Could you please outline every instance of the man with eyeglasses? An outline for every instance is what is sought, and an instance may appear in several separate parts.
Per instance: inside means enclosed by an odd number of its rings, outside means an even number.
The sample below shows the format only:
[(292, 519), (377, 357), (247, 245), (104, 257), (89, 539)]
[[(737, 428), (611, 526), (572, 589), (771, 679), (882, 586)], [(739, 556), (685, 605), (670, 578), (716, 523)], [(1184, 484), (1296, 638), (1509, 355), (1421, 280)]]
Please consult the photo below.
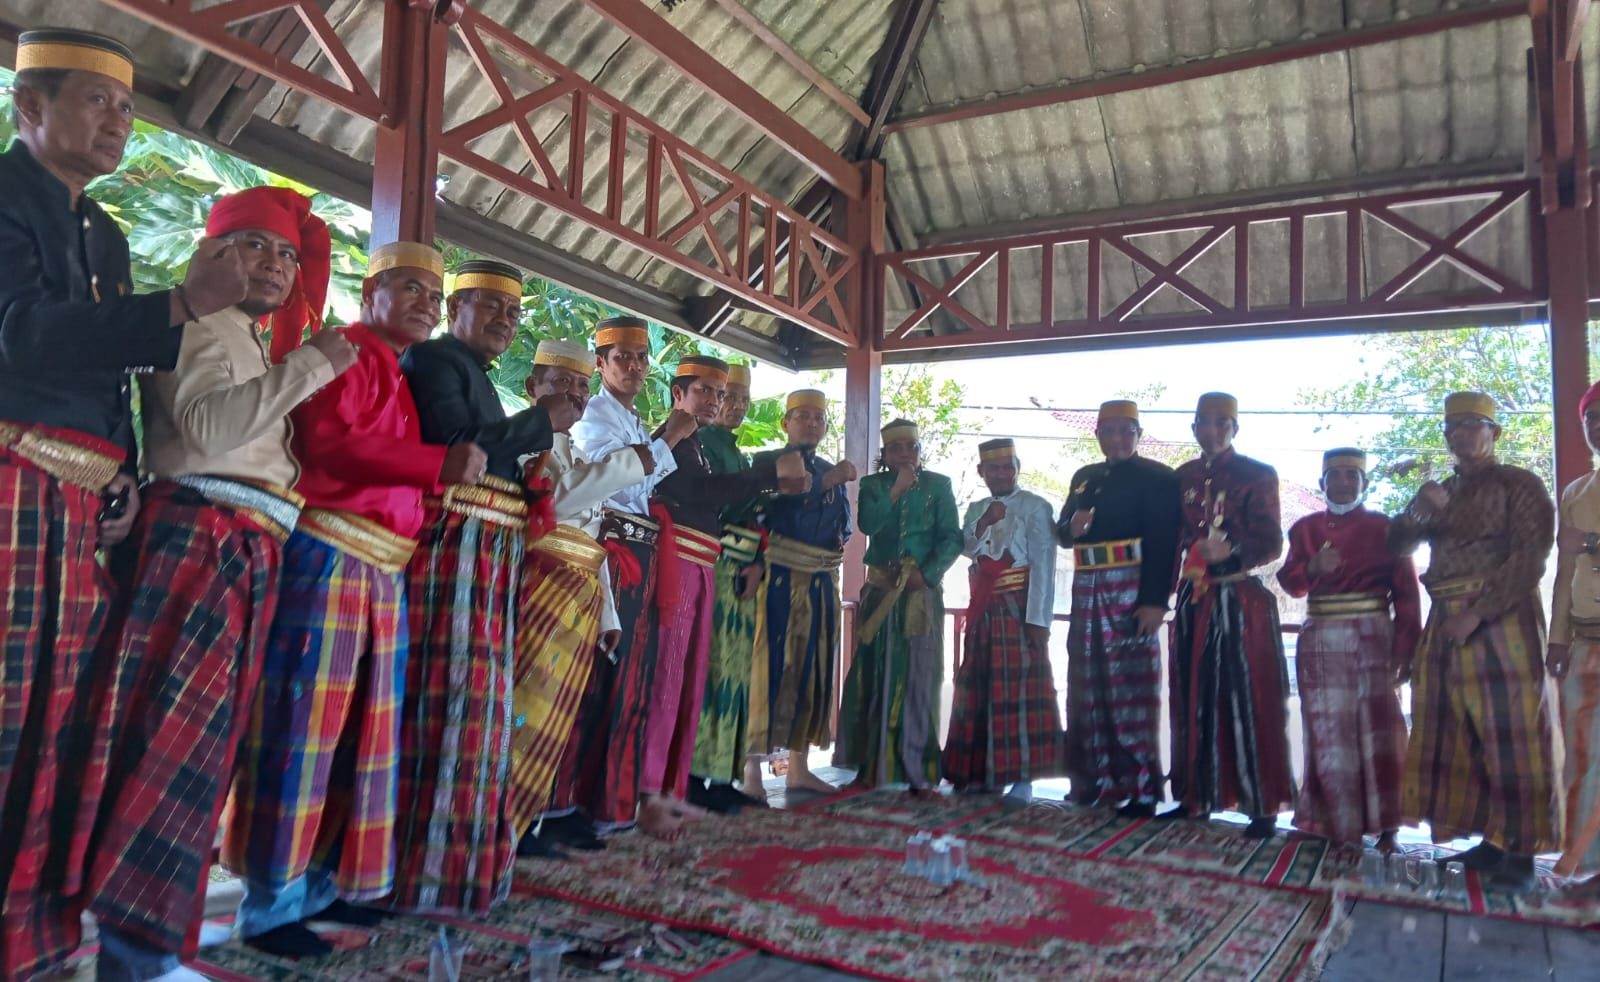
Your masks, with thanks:
[(517, 478), (519, 457), (550, 448), (553, 433), (569, 430), (581, 410), (575, 398), (556, 394), (508, 418), (486, 372), (514, 341), (521, 312), (522, 276), (516, 268), (493, 260), (472, 260), (461, 265), (447, 303), (449, 333), (408, 348), (401, 362), (414, 396), (424, 442), (439, 445), (474, 442), (488, 454), (487, 471), (475, 484), (455, 484), (426, 499), (422, 534), (407, 571), (409, 650), (400, 728), (401, 748), (398, 795), (407, 806), (396, 820), (395, 908), (482, 915), (509, 891), (511, 866), (520, 831), (503, 818), (501, 806), (509, 764), (516, 596), (530, 511)]
[(1535, 886), (1533, 855), (1556, 848), (1551, 718), (1544, 685), (1545, 622), (1538, 588), (1554, 538), (1555, 509), (1543, 482), (1532, 472), (1497, 461), (1495, 446), (1500, 434), (1494, 399), (1480, 392), (1457, 392), (1445, 398), (1443, 433), (1456, 462), (1455, 473), (1441, 482), (1427, 481), (1388, 529), (1388, 544), (1395, 555), (1408, 555), (1424, 540), (1432, 546), (1429, 566), (1422, 578), (1433, 602), (1412, 667), (1412, 732), (1406, 760), (1401, 810), (1408, 822), (1428, 821), (1436, 843), (1482, 833), (1483, 841), (1457, 858), (1498, 888), (1522, 892)]
[(1159, 637), (1172, 587), (1180, 518), (1178, 481), (1174, 469), (1137, 454), (1141, 430), (1136, 402), (1112, 399), (1099, 407), (1095, 434), (1106, 459), (1075, 472), (1056, 529), (1060, 546), (1073, 550), (1072, 616), (1068, 632), (1067, 762), (1076, 804), (1117, 807), (1124, 817), (1152, 818), (1164, 784), (1160, 755), (1161, 655)]

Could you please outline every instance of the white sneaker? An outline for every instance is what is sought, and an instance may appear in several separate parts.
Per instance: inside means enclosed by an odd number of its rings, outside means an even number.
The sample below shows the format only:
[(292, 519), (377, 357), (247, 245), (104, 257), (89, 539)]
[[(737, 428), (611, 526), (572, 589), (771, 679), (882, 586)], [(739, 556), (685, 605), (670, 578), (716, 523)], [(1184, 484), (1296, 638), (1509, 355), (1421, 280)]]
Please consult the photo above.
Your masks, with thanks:
[(1027, 781), (1015, 782), (1006, 793), (1005, 798), (1012, 802), (1025, 804), (1033, 802), (1033, 791), (1031, 782)]
[(226, 943), (233, 938), (233, 929), (231, 925), (216, 922), (204, 921), (201, 926), (198, 935), (198, 947), (205, 948), (218, 946)]
[(185, 966), (181, 966), (150, 981), (152, 982), (211, 982), (210, 978)]

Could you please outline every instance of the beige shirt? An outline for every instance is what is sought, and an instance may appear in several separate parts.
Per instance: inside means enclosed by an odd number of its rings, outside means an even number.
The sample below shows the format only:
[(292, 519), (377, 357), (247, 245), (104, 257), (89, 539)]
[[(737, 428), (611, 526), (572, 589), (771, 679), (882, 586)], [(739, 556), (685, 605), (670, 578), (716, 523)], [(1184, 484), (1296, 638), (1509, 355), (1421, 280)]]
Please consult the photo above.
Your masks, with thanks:
[[(1575, 616), (1585, 620), (1600, 620), (1600, 556), (1565, 550), (1558, 552), (1558, 566), (1553, 591), (1553, 610), (1549, 634), (1550, 643), (1572, 643), (1571, 618)], [(1575, 528), (1579, 533), (1600, 532), (1600, 472), (1593, 472), (1574, 481), (1562, 492), (1559, 510), (1559, 522), (1562, 529)]]
[(186, 324), (175, 370), (141, 377), (141, 411), (144, 434), (144, 470), (157, 479), (203, 474), (261, 481), (292, 488), (300, 469), (290, 450), (290, 410), (336, 377), (330, 360), (315, 348), (303, 347), (291, 352), (282, 364), (272, 366), (254, 320), (235, 306)]
[[(593, 537), (598, 535), (603, 516), (605, 501), (619, 490), (643, 481), (646, 476), (638, 454), (629, 447), (620, 448), (597, 461), (587, 461), (575, 449), (568, 434), (554, 433), (551, 449), (541, 476), (551, 479), (554, 510), (558, 523), (581, 530)], [(601, 621), (601, 631), (621, 629), (610, 587), (608, 571), (603, 565), (600, 577), (605, 600)]]

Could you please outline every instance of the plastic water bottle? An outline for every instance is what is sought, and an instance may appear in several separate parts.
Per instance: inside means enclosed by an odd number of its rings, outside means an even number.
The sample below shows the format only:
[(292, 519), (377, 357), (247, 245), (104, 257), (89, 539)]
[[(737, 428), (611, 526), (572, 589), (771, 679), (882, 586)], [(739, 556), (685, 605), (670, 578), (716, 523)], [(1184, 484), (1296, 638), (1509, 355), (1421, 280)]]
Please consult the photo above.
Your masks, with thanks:
[(931, 833), (919, 830), (907, 838), (904, 872), (909, 875), (923, 877), (928, 875), (930, 852), (932, 837)]
[(929, 864), (928, 879), (935, 885), (941, 887), (948, 887), (955, 881), (951, 861), (951, 853), (949, 841), (942, 837), (933, 842), (931, 848), (931, 859)]

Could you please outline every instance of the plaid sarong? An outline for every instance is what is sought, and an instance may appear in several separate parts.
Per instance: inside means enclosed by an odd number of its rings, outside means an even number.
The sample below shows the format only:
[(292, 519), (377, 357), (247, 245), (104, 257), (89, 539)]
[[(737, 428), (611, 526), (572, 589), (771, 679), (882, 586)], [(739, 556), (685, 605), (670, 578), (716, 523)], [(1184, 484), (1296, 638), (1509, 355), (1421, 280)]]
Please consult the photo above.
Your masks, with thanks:
[(757, 649), (762, 652), (761, 664), (765, 666), (767, 581), (764, 574), (755, 597), (747, 600), (738, 597), (738, 572), (754, 560), (754, 554), (735, 549), (731, 551), (725, 536), (724, 552), (715, 569), (713, 625), (700, 723), (696, 738), (691, 772), (696, 776), (724, 782), (742, 780), (752, 697), (752, 673)]
[(951, 716), (942, 762), (945, 776), (959, 788), (1002, 789), (1005, 785), (1060, 775), (1064, 753), (1060, 714), (1048, 659), (1031, 651), (1025, 643), (1027, 584), (1025, 576), (1019, 584), (993, 591), (985, 607), (968, 626), (962, 662), (956, 666)]
[[(1565, 820), (1563, 824), (1563, 852), (1568, 848), (1600, 806), (1600, 643), (1581, 639), (1571, 642), (1569, 674), (1559, 684), (1564, 748)], [(1600, 837), (1596, 837), (1579, 863), (1579, 871), (1589, 873), (1600, 871)]]
[(136, 527), (125, 546), (137, 561), (102, 649), (109, 670), (94, 760), (107, 764), (85, 899), (97, 921), (158, 949), (193, 956), (219, 820), (233, 772), (236, 751), (251, 714), (277, 598), (282, 526), (263, 527), (252, 515), (173, 482), (160, 482), (146, 489)]
[[(89, 712), (94, 652), (108, 617), (109, 585), (95, 555), (99, 491), (53, 477), (0, 447), (0, 588), (3, 592), (4, 647), (0, 657), (0, 910), (0, 979), (25, 977), (69, 955), (77, 937), (70, 907), (59, 898), (81, 887), (90, 830), (81, 820), (80, 796), (97, 792), (85, 781), (63, 779), (68, 772), (88, 778), (83, 765), (92, 739)], [(120, 458), (123, 451), (104, 443), (102, 451)]]
[[(645, 733), (644, 759), (640, 777), (641, 792), (667, 794), (681, 799), (686, 796), (704, 696), (713, 622), (714, 568), (680, 554), (658, 557), (658, 562), (675, 564), (675, 574), (663, 581), (671, 584), (670, 591), (658, 594), (659, 622), (654, 680)], [(680, 525), (675, 532), (680, 540), (699, 533)]]
[(305, 518), (285, 546), (277, 610), (249, 728), (240, 746), (235, 784), (223, 819), (222, 865), (259, 889), (279, 891), (314, 868), (330, 877), (344, 899), (357, 902), (385, 897), (393, 887), (393, 848), (398, 756), (398, 715), (403, 695), (408, 645), (403, 572), (385, 572), (309, 532)]
[(1474, 602), (1476, 590), (1455, 591), (1450, 584), (1428, 583), (1432, 605), (1419, 647), (1412, 678), (1412, 732), (1406, 760), (1401, 809), (1407, 822), (1429, 821), (1434, 842), (1442, 842), (1480, 832), (1488, 842), (1514, 854), (1531, 855), (1556, 849), (1555, 797), (1550, 710), (1544, 670), (1545, 624), (1539, 596), (1532, 592), (1502, 617), (1484, 624), (1461, 646), (1450, 646), (1442, 634), (1442, 621)]
[(1170, 678), (1172, 729), (1172, 794), (1195, 815), (1234, 809), (1253, 817), (1271, 817), (1290, 807), (1294, 796), (1287, 735), (1287, 670), (1276, 601), (1256, 576), (1210, 582), (1197, 594), (1194, 579), (1180, 580), (1170, 650)]
[(420, 543), (406, 573), (410, 647), (401, 716), (398, 797), (406, 805), (395, 821), (395, 887), (391, 904), (401, 910), (483, 914), (509, 894), (511, 868), (518, 832), (501, 814), (509, 774), (516, 586), (523, 559), (525, 529), (468, 514), (429, 500)]
[(1341, 617), (1318, 617), (1314, 611), (1299, 634), (1296, 667), (1304, 734), (1305, 770), (1293, 817), (1296, 828), (1340, 842), (1360, 844), (1361, 836), (1398, 828), (1401, 823), (1400, 788), (1406, 745), (1405, 724), (1394, 682), (1393, 626), (1386, 608), (1383, 613)]
[(654, 523), (631, 514), (609, 511), (603, 521), (601, 540), (608, 543), (608, 569), (622, 634), (613, 661), (602, 661), (591, 673), (557, 778), (550, 811), (562, 813), (581, 808), (601, 831), (629, 827), (635, 822), (646, 725), (656, 654), (656, 536)]
[(526, 832), (550, 804), (553, 782), (574, 729), (580, 702), (594, 666), (604, 600), (599, 574), (605, 553), (590, 536), (569, 526), (558, 526), (529, 547), (519, 591), (515, 649), (511, 772), (506, 806), (507, 818), (515, 831)]
[(1073, 802), (1086, 805), (1115, 805), (1125, 800), (1152, 805), (1162, 797), (1163, 776), (1160, 755), (1161, 653), (1158, 637), (1135, 637), (1133, 621), (1142, 569), (1136, 564), (1094, 568), (1076, 567), (1072, 583), (1072, 614), (1067, 637), (1068, 665), (1066, 747)]

